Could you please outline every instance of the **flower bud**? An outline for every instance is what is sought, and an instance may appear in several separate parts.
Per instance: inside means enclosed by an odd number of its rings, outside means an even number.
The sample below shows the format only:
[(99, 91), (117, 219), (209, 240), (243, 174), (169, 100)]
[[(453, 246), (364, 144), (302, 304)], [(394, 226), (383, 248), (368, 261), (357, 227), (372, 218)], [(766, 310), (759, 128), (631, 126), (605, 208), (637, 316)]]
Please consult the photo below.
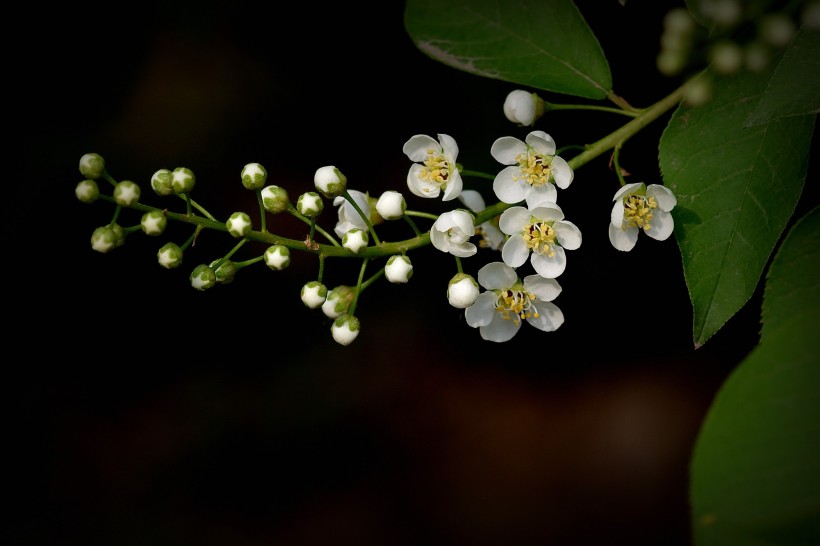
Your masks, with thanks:
[(524, 90), (514, 90), (507, 95), (503, 107), (504, 113), (508, 120), (521, 126), (532, 126), (543, 114), (545, 110), (545, 102), (535, 93), (531, 93)]
[(299, 196), (296, 206), (298, 212), (304, 216), (310, 218), (314, 218), (320, 214), (324, 207), (324, 203), (319, 194), (315, 192), (306, 192)]
[(95, 180), (91, 179), (86, 179), (77, 184), (75, 191), (75, 195), (80, 202), (87, 203), (92, 203), (98, 199), (100, 194), (99, 188)]
[(189, 193), (194, 189), (195, 183), (195, 174), (188, 168), (179, 167), (174, 169), (171, 180), (173, 192), (177, 194)]
[(334, 340), (340, 344), (346, 346), (353, 342), (359, 334), (360, 328), (360, 321), (354, 316), (344, 313), (335, 319), (331, 327), (331, 333)]
[(233, 237), (240, 238), (245, 236), (251, 229), (251, 220), (249, 215), (244, 212), (234, 212), (225, 224), (229, 232)]
[(81, 174), (87, 178), (95, 180), (101, 177), (105, 169), (105, 163), (103, 158), (99, 154), (93, 153), (89, 153), (82, 156), (79, 163), (79, 169)]
[(193, 288), (200, 291), (204, 291), (211, 288), (216, 285), (217, 280), (216, 275), (209, 265), (205, 264), (201, 264), (193, 270), (190, 276), (190, 281)]
[(347, 312), (352, 302), (356, 292), (354, 288), (346, 285), (339, 285), (328, 292), (326, 300), (322, 305), (322, 309), (325, 315), (330, 318), (336, 318), (342, 314)]
[(285, 189), (275, 185), (269, 185), (262, 189), (261, 194), (264, 208), (273, 214), (278, 214), (288, 209), (289, 202), (289, 197), (287, 192)]
[(392, 283), (407, 283), (412, 275), (413, 269), (410, 258), (405, 255), (393, 255), (388, 260), (384, 269), (387, 280)]
[(369, 237), (368, 232), (358, 228), (352, 228), (343, 235), (342, 246), (355, 254), (357, 254), (367, 247), (369, 242)]
[(236, 265), (230, 259), (225, 259), (218, 268), (214, 269), (215, 265), (221, 260), (217, 259), (210, 263), (209, 267), (215, 272), (216, 283), (229, 284), (234, 280), (237, 270)]
[(282, 245), (273, 245), (266, 249), (264, 256), (265, 263), (271, 270), (282, 270), (289, 266), (291, 258), (290, 257), (290, 252), (288, 248)]
[(114, 199), (117, 204), (125, 207), (129, 207), (138, 202), (141, 195), (141, 189), (134, 181), (124, 180), (116, 184), (113, 194)]
[(315, 309), (321, 306), (326, 300), (328, 292), (324, 284), (323, 284), (318, 281), (310, 281), (302, 287), (300, 296), (302, 301), (308, 308)]
[(334, 166), (326, 166), (320, 168), (315, 172), (314, 179), (314, 183), (317, 190), (328, 199), (332, 199), (344, 193), (347, 186), (347, 178)]
[(166, 196), (174, 193), (173, 183), (172, 182), (173, 176), (171, 171), (167, 169), (159, 169), (152, 175), (151, 184), (152, 189), (160, 196)]
[(252, 190), (260, 189), (264, 186), (267, 179), (267, 171), (260, 163), (249, 163), (242, 168), (241, 175), (242, 184), (246, 188)]
[(163, 267), (167, 269), (174, 269), (181, 265), (183, 260), (183, 251), (178, 245), (172, 242), (169, 242), (162, 246), (157, 253), (158, 263)]
[(448, 301), (454, 307), (462, 309), (469, 307), (474, 304), (479, 294), (479, 285), (473, 277), (464, 273), (457, 273), (449, 282), (447, 292)]
[(122, 237), (122, 229), (117, 230), (113, 225), (107, 225), (96, 228), (92, 234), (91, 241), (92, 249), (101, 253), (107, 253), (120, 246), (122, 246), (123, 242), (120, 238)]
[(167, 227), (167, 217), (160, 211), (155, 210), (147, 212), (142, 216), (140, 225), (142, 230), (146, 235), (153, 236), (161, 235)]
[(375, 207), (381, 217), (386, 220), (393, 220), (400, 219), (404, 215), (406, 208), (406, 202), (404, 197), (399, 191), (385, 191), (379, 198), (376, 203)]

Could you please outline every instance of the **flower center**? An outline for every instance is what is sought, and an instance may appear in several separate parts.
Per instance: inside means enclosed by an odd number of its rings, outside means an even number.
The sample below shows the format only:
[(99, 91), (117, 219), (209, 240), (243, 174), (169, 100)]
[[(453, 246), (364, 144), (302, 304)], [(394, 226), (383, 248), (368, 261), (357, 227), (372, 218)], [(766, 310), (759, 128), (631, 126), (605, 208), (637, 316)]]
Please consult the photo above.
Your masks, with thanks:
[(637, 227), (645, 230), (649, 230), (651, 226), (650, 222), (653, 218), (653, 209), (657, 208), (657, 203), (654, 197), (648, 197), (632, 195), (624, 200), (624, 221), (627, 227)]
[(550, 182), (552, 157), (546, 157), (533, 151), (532, 149), (528, 149), (527, 155), (519, 154), (516, 157), (519, 167), (520, 173), (513, 176), (513, 180), (524, 180), (527, 184), (537, 187), (541, 186)]
[(522, 236), (527, 248), (532, 250), (533, 253), (544, 254), (551, 258), (555, 255), (554, 245), (555, 245), (556, 232), (549, 224), (542, 222), (535, 222), (526, 225), (522, 231)]
[(448, 162), (442, 153), (438, 152), (433, 149), (427, 150), (427, 158), (424, 162), (424, 168), (420, 171), (418, 176), (420, 180), (426, 181), (445, 189), (449, 176), (450, 168)]
[(525, 291), (520, 281), (508, 289), (495, 291), (497, 295), (495, 305), (496, 311), (506, 320), (512, 320), (516, 323), (531, 317), (538, 318), (538, 313), (532, 305), (532, 301), (536, 299), (534, 294)]

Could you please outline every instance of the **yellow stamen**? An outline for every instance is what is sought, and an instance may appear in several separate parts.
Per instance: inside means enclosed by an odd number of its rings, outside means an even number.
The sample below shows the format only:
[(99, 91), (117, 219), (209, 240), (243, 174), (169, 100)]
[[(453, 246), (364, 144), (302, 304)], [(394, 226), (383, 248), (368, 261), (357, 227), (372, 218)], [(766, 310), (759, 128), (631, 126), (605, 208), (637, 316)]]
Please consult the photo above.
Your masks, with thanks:
[(657, 208), (657, 204), (654, 197), (647, 197), (636, 195), (632, 195), (624, 200), (624, 219), (625, 227), (637, 227), (648, 231), (651, 227), (651, 222), (653, 218), (653, 209)]
[(551, 258), (555, 256), (555, 252), (554, 247), (555, 243), (556, 233), (553, 228), (549, 224), (542, 222), (536, 222), (525, 226), (522, 232), (522, 236), (527, 248), (531, 249), (534, 253), (544, 254)]
[(541, 155), (529, 148), (527, 154), (517, 154), (516, 159), (519, 165), (520, 174), (513, 176), (513, 180), (517, 180), (521, 179), (530, 185), (537, 187), (550, 183), (551, 173), (551, 157)]
[(496, 307), (496, 311), (501, 315), (504, 320), (512, 320), (517, 323), (528, 318), (538, 318), (539, 314), (532, 306), (532, 302), (536, 299), (533, 293), (525, 292), (520, 282), (510, 288), (497, 292)]
[(418, 176), (420, 180), (427, 181), (437, 186), (445, 187), (449, 177), (450, 168), (448, 163), (443, 154), (433, 149), (427, 150), (427, 158), (424, 162), (424, 169), (420, 170)]

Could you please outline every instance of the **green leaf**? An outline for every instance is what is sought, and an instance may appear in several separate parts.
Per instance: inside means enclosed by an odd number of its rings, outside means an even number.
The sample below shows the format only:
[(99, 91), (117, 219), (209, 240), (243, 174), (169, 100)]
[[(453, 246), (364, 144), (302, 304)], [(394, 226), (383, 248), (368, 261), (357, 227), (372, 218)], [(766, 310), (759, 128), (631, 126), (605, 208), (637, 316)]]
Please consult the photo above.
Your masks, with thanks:
[(797, 34), (781, 59), (765, 93), (754, 111), (746, 119), (745, 125), (750, 126), (765, 123), (778, 118), (797, 115), (816, 114), (820, 111), (820, 32), (802, 29)]
[(699, 433), (692, 458), (690, 485), (694, 542), (696, 546), (754, 545), (807, 545), (820, 543), (820, 373), (820, 272), (820, 208), (816, 208), (792, 227), (773, 261), (764, 292), (763, 333), (760, 344), (733, 372), (719, 391)]
[(483, 77), (500, 80), (544, 90), (593, 99), (603, 99), (611, 91), (612, 81), (609, 66), (598, 41), (573, 2), (569, 0), (524, 0), (513, 3), (500, 0), (407, 0), (404, 20), (406, 30), (418, 49), (431, 58), (456, 69)]
[(681, 251), (685, 278), (693, 307), (693, 340), (696, 347), (703, 345), (749, 300), (759, 283), (764, 267), (794, 210), (802, 191), (807, 169), (815, 116), (801, 116), (782, 118), (760, 126), (744, 128), (743, 123), (764, 92), (769, 77), (745, 72), (731, 77), (715, 79), (713, 97), (708, 103), (696, 107), (680, 106), (673, 115), (662, 136), (659, 147), (659, 159), (665, 185), (675, 193), (679, 202), (672, 212), (675, 223), (675, 235)]

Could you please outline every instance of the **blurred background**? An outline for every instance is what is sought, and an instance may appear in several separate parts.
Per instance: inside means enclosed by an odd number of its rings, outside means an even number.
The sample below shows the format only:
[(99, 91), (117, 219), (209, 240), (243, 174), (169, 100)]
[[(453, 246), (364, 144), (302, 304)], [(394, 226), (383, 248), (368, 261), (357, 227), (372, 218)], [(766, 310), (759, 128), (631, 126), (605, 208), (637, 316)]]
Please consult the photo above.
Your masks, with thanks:
[[(451, 204), (417, 199), (406, 190), (407, 159), (401, 148), (411, 135), (447, 133), (458, 141), (463, 167), (495, 174), (501, 167), (488, 152), (498, 136), (524, 137), (531, 129), (514, 127), (502, 114), (503, 99), (516, 86), (455, 71), (418, 52), (403, 29), (403, 3), (263, 4), (210, 0), (123, 5), (84, 3), (45, 8), (26, 6), (9, 18), (20, 26), (7, 42), (13, 147), (19, 146), (7, 234), (14, 263), (7, 267), (12, 443), (12, 481), (21, 488), (11, 532), (14, 544), (157, 545), (203, 544), (264, 545), (352, 544), (363, 545), (689, 544), (687, 465), (697, 430), (720, 383), (757, 343), (762, 290), (702, 349), (692, 347), (691, 309), (675, 242), (644, 239), (628, 255), (612, 249), (605, 232), (617, 179), (603, 156), (580, 169), (559, 204), (585, 236), (581, 248), (569, 253), (557, 303), (567, 320), (557, 332), (542, 333), (526, 325), (508, 344), (486, 343), (446, 301), (446, 284), (456, 272), (454, 259), (430, 247), (413, 252), (414, 276), (405, 286), (379, 281), (362, 294), (357, 307), (362, 332), (352, 346), (339, 346), (330, 336), (330, 320), (300, 303), (299, 289), (319, 271), (315, 257), (294, 252), (290, 268), (274, 272), (260, 263), (240, 271), (234, 282), (200, 294), (187, 281), (193, 267), (223, 257), (237, 242), (222, 234), (204, 233), (177, 270), (165, 270), (156, 263), (156, 250), (167, 241), (185, 242), (192, 229), (174, 224), (158, 239), (135, 233), (122, 248), (104, 256), (90, 249), (91, 232), (112, 219), (109, 203), (81, 204), (74, 196), (82, 154), (101, 153), (113, 178), (140, 183), (145, 203), (182, 211), (182, 201), (154, 195), (149, 178), (159, 168), (190, 167), (197, 177), (193, 198), (221, 220), (241, 209), (256, 217), (256, 197), (240, 184), (242, 166), (259, 161), (292, 198), (313, 189), (313, 173), (323, 165), (336, 165), (348, 178), (348, 187), (378, 196), (388, 188), (404, 192), (410, 209), (445, 212)], [(576, 1), (600, 41), (612, 69), (615, 91), (636, 106), (647, 106), (679, 85), (654, 68), (663, 15), (678, 1)], [(562, 146), (593, 142), (623, 124), (623, 117), (555, 111), (536, 124)], [(667, 118), (661, 119), (628, 143), (620, 160), (635, 182), (659, 183), (657, 143)], [(328, 259), (324, 284), (356, 284), (359, 260)], [(306, 228), (288, 217), (268, 215), (268, 230), (303, 239)], [(499, 256), (483, 251), (462, 263), (469, 274)], [(406, 224), (380, 227), (388, 241), (412, 236)], [(490, 181), (469, 178), (470, 186), (495, 203)], [(266, 247), (247, 244), (232, 259), (257, 257)], [(319, 221), (331, 232), (337, 211), (328, 203)], [(118, 221), (123, 226), (138, 224), (140, 215), (123, 211)], [(553, 102), (584, 102), (544, 93)]]

